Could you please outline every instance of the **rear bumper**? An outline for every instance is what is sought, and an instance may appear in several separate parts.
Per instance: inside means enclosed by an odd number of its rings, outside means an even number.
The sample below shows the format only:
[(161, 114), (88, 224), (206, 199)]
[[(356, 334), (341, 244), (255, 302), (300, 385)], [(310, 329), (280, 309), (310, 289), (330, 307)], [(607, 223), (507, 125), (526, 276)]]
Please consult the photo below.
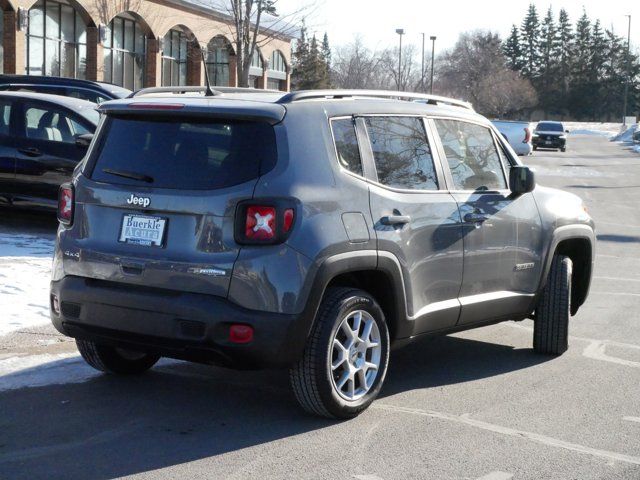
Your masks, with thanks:
[[(216, 296), (134, 286), (73, 276), (67, 276), (51, 283), (51, 294), (59, 299), (61, 310), (60, 316), (51, 310), (52, 324), (64, 335), (119, 347), (156, 353), (168, 357), (241, 368), (281, 367), (290, 365), (302, 355), (309, 327), (304, 314), (289, 315), (249, 310)], [(229, 341), (229, 325), (238, 323), (253, 326), (254, 339), (248, 344), (234, 344)]]

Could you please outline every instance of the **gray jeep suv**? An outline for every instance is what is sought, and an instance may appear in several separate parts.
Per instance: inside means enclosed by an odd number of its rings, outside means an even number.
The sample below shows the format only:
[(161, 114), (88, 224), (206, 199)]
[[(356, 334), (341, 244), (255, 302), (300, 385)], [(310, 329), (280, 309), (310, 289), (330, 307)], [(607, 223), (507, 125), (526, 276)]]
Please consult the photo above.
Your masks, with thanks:
[(102, 119), (86, 157), (76, 170), (71, 183), (61, 186), (58, 216), (60, 220), (51, 287), (51, 318), (58, 331), (75, 338), (81, 354), (90, 365), (105, 372), (124, 374), (144, 372), (162, 356), (234, 367), (288, 367), (295, 397), (308, 412), (328, 417), (350, 418), (364, 410), (380, 392), (387, 370), (391, 348), (434, 334), (444, 334), (508, 320), (535, 319), (533, 350), (558, 356), (567, 349), (569, 317), (584, 303), (589, 290), (595, 247), (594, 225), (577, 196), (535, 185), (534, 177), (489, 122), (466, 103), (446, 98), (396, 92), (354, 91), (316, 91), (288, 93), (216, 92), (214, 96), (178, 95), (151, 90), (127, 99), (101, 104)]

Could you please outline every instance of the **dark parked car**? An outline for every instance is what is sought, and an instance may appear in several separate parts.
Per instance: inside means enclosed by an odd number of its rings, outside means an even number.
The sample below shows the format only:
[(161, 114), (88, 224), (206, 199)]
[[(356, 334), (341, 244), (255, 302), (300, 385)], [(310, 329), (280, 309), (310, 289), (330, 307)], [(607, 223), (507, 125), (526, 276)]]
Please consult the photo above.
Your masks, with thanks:
[(534, 131), (532, 141), (534, 151), (539, 148), (552, 149), (556, 149), (562, 152), (566, 152), (566, 134), (570, 132), (564, 128), (562, 122), (548, 121), (540, 121), (537, 125)]
[(152, 367), (161, 356), (239, 367), (288, 366), (294, 395), (308, 412), (328, 417), (351, 418), (365, 409), (381, 391), (392, 348), (432, 334), (444, 334), (504, 321), (534, 318), (533, 349), (540, 354), (560, 355), (567, 349), (569, 319), (587, 300), (595, 248), (594, 224), (577, 195), (535, 185), (533, 172), (525, 166), (492, 124), (462, 102), (411, 93), (327, 90), (287, 93), (222, 93), (215, 96), (144, 96), (102, 104), (104, 120), (90, 154), (60, 191), (59, 227), (52, 271), (51, 318), (58, 331), (75, 338), (82, 357), (95, 369), (114, 374), (138, 374)]
[(0, 92), (0, 205), (5, 205), (55, 209), (57, 204), (58, 189), (61, 184), (69, 180), (74, 169), (86, 153), (89, 142), (87, 136), (94, 133), (99, 117), (95, 104), (87, 101), (59, 96), (26, 92)]
[(131, 94), (131, 90), (107, 83), (62, 77), (26, 75), (0, 75), (0, 91), (27, 91), (39, 93), (44, 93), (76, 98), (89, 101), (95, 103), (101, 103), (108, 100), (125, 98)]

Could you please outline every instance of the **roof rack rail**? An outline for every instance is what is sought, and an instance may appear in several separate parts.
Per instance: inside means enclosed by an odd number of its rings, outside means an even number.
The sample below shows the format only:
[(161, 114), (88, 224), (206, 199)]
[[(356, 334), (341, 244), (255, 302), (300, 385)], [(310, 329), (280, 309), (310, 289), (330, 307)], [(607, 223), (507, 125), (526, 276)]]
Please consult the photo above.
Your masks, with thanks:
[[(165, 87), (153, 87), (143, 88), (134, 92), (130, 94), (127, 98), (132, 98), (149, 94), (162, 93), (168, 93), (179, 94), (199, 92), (205, 93), (207, 90), (207, 86), (167, 86)], [(217, 96), (222, 94), (222, 92), (215, 90), (213, 90), (214, 95)]]
[(412, 101), (418, 101), (422, 100), (425, 103), (437, 105), (440, 104), (449, 105), (463, 108), (473, 110), (472, 105), (467, 102), (450, 98), (420, 93), (392, 91), (376, 90), (307, 90), (288, 93), (281, 98), (277, 103), (286, 104), (304, 100), (319, 99), (367, 98), (375, 98), (404, 99)]
[(286, 92), (283, 92), (278, 90), (268, 89), (264, 89), (245, 87), (234, 87), (218, 86), (214, 86), (215, 90), (221, 93), (257, 93), (255, 94), (262, 93), (278, 93), (282, 94)]

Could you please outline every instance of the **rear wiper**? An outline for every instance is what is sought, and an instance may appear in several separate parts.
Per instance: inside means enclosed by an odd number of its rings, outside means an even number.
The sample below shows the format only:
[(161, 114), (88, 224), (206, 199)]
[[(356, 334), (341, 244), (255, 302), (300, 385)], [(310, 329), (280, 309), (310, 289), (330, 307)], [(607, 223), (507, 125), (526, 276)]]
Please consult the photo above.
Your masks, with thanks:
[(150, 176), (133, 172), (125, 171), (118, 171), (106, 168), (102, 170), (103, 172), (109, 174), (125, 178), (141, 181), (148, 183), (153, 183), (154, 179)]

